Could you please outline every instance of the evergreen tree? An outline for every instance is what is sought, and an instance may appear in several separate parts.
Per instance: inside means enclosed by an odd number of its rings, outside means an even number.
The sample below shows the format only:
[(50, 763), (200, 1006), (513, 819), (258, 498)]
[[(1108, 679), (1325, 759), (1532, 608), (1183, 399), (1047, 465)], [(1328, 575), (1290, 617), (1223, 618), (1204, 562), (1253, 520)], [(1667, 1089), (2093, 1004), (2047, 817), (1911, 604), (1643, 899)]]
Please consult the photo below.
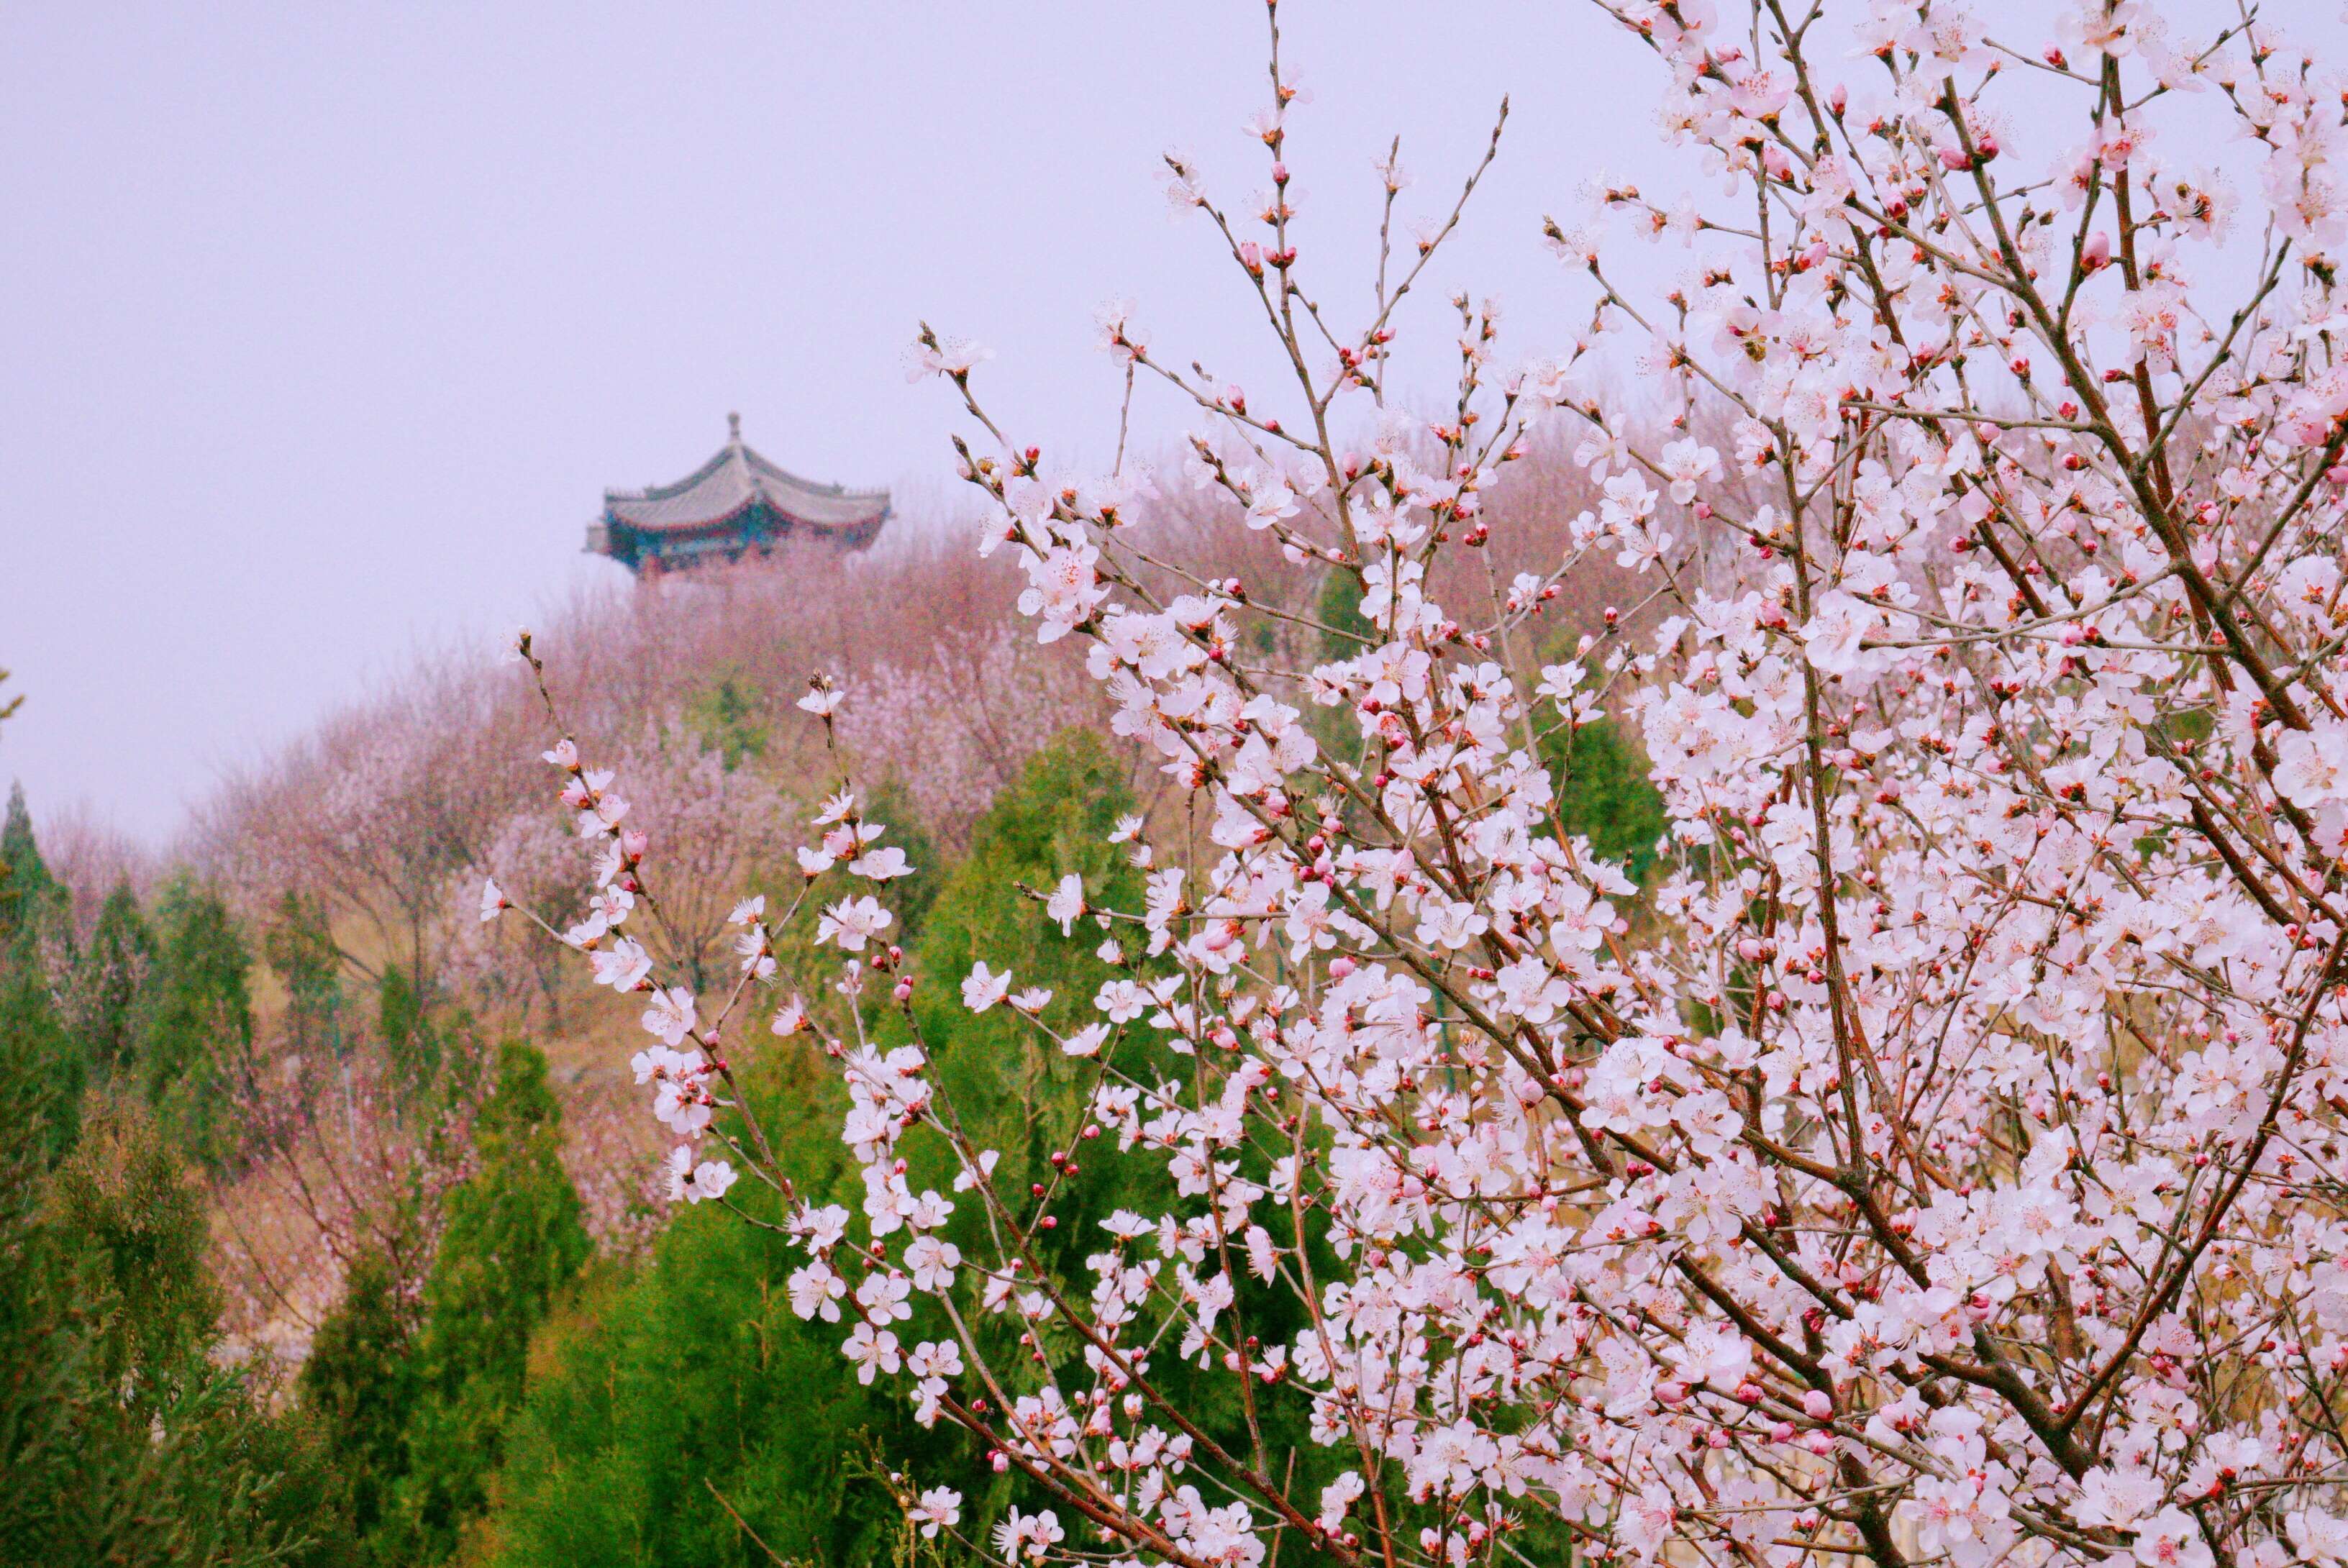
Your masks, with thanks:
[(204, 1211), (167, 1145), (134, 1102), (106, 1104), (67, 1163), (48, 1171), (44, 1099), (55, 1091), (20, 1057), (0, 1051), (0, 1565), (335, 1564), (347, 1560), (322, 1453), (302, 1417), (273, 1415), (244, 1373), (217, 1358), (212, 1288), (203, 1268)]
[(66, 1026), (51, 969), (53, 957), (70, 962), (67, 892), (53, 878), (39, 850), (21, 787), (13, 788), (0, 826), (0, 1050), (39, 1077), (45, 1092), (38, 1098), (48, 1161), (62, 1159), (74, 1142), (88, 1070), (87, 1056)]
[[(882, 1562), (902, 1525), (884, 1493), (857, 1480), (855, 1459), (868, 1439), (934, 1472), (968, 1459), (947, 1430), (922, 1431), (901, 1396), (857, 1383), (839, 1357), (843, 1324), (800, 1320), (790, 1308), (787, 1280), (806, 1257), (786, 1236), (752, 1225), (713, 1203), (676, 1212), (643, 1266), (600, 1279), (579, 1305), (550, 1325), (525, 1400), (510, 1425), (490, 1533), (499, 1568), (576, 1568), (576, 1564), (628, 1563), (639, 1568), (771, 1568), (770, 1550), (790, 1562), (847, 1568)], [(750, 1065), (747, 1089), (801, 1193), (814, 1202), (860, 1202), (863, 1186), (836, 1132), (845, 1099), (837, 1079), (808, 1056), (780, 1050)], [(752, 1181), (742, 1182), (732, 1200), (770, 1224), (781, 1221), (786, 1205)]]
[(0, 816), (0, 944), (8, 944), (33, 929), (63, 904), (66, 892), (54, 878), (39, 851), (22, 785), (12, 786), (4, 818)]
[(127, 882), (118, 882), (102, 904), (89, 939), (76, 957), (71, 1021), (94, 1073), (102, 1079), (127, 1073), (134, 1067), (137, 1046), (137, 999), (153, 960), (154, 940), (136, 897)]
[[(922, 939), (928, 913), (943, 884), (946, 869), (942, 862), (942, 851), (922, 818), (911, 794), (901, 781), (891, 777), (869, 792), (860, 804), (864, 818), (888, 826), (885, 842), (902, 850), (911, 869), (911, 874), (890, 882), (891, 906), (898, 923), (891, 934), (896, 942), (911, 950)], [(778, 901), (769, 898), (770, 908)]]
[(41, 1130), (40, 1147), (46, 1165), (61, 1161), (75, 1142), (87, 1070), (84, 1055), (61, 1018), (37, 939), (31, 931), (21, 931), (12, 942), (0, 946), (0, 1057), (6, 1057), (12, 1068), (37, 1080), (40, 1090), (27, 1108)]
[(407, 969), (394, 963), (384, 968), (377, 985), (377, 1027), (397, 1085), (411, 1098), (421, 1097), (437, 1082), (443, 1064), (443, 1039), (425, 993)]
[(282, 897), (275, 919), (263, 939), (263, 954), (286, 992), (289, 1042), (300, 1054), (320, 1052), (338, 1058), (344, 1054), (342, 955), (334, 940), (324, 904), (289, 888)]
[(951, 869), (929, 911), (917, 953), (922, 977), (916, 1007), (925, 1036), (967, 1074), (997, 1080), (984, 1099), (1033, 1099), (1031, 1075), (1072, 1081), (1082, 1069), (1064, 1057), (1027, 1059), (1028, 1026), (1005, 1007), (973, 1016), (962, 1004), (960, 983), (980, 959), (996, 973), (1009, 966), (1018, 989), (1040, 985), (1055, 992), (1045, 1016), (1065, 1031), (1093, 1020), (1092, 999), (1099, 985), (1118, 973), (1096, 954), (1104, 934), (1087, 919), (1066, 934), (1019, 886), (1047, 893), (1069, 872), (1082, 877), (1087, 900), (1095, 905), (1138, 908), (1142, 880), (1107, 837), (1133, 804), (1119, 758), (1089, 732), (1070, 729), (1035, 754), (974, 826), (967, 855)]
[(162, 1396), (156, 1381), (176, 1375), (211, 1341), (220, 1304), (205, 1263), (209, 1228), (203, 1201), (138, 1101), (118, 1097), (98, 1101), (77, 1146), (52, 1182), (49, 1221), (69, 1235), (93, 1266), (83, 1284), (99, 1310), (99, 1368), (108, 1382), (149, 1406)]
[(770, 731), (767, 717), (770, 706), (767, 696), (749, 686), (737, 673), (727, 672), (689, 701), (683, 714), (686, 727), (697, 742), (719, 754), (724, 767), (730, 771), (747, 760), (764, 759), (769, 744)]
[[(1064, 1036), (1097, 1019), (1092, 1001), (1102, 984), (1141, 966), (1140, 943), (1128, 927), (1116, 934), (1129, 955), (1127, 968), (1115, 967), (1097, 954), (1106, 934), (1088, 918), (1066, 934), (1021, 887), (1048, 892), (1069, 872), (1081, 876), (1089, 906), (1132, 910), (1142, 903), (1142, 877), (1107, 836), (1133, 806), (1121, 759), (1090, 732), (1071, 729), (1035, 754), (973, 828), (969, 853), (951, 869), (929, 914), (917, 956), (916, 1018), (970, 1136), (1003, 1155), (996, 1181), (1007, 1191), (1049, 1179), (1052, 1145), (1071, 1136), (1099, 1066), (1037, 1047), (1034, 1026), (1005, 1006), (974, 1015), (963, 1004), (960, 983), (982, 959), (995, 972), (1010, 968), (1016, 989), (1042, 986), (1054, 993), (1041, 1016)], [(1097, 1242), (1090, 1220), (1141, 1200), (1127, 1183), (1148, 1179), (1140, 1161), (1107, 1161), (1065, 1193), (1054, 1247), (1091, 1251)], [(1120, 1049), (1123, 1070), (1148, 1080), (1157, 1065), (1177, 1070), (1148, 1037), (1136, 1037)], [(953, 1174), (942, 1145), (916, 1138), (909, 1150), (924, 1163), (922, 1181), (943, 1190)]]
[(592, 1252), (577, 1195), (560, 1161), (560, 1107), (548, 1083), (545, 1057), (529, 1046), (509, 1041), (499, 1050), (495, 1088), (474, 1125), (479, 1170), (449, 1194), (446, 1226), (424, 1289), (422, 1326), (415, 1340), (416, 1398), (406, 1432), (406, 1467), (381, 1535), (381, 1550), (391, 1561), (432, 1563), (453, 1553), (464, 1525), (485, 1506), (508, 1416), (523, 1393), (531, 1333), (567, 1289)]
[(1633, 881), (1646, 882), (1660, 861), (1659, 844), (1669, 829), (1662, 795), (1648, 779), (1643, 759), (1611, 717), (1573, 729), (1562, 724), (1541, 738), (1540, 748), (1556, 783), (1558, 817), (1565, 832), (1582, 834), (1600, 855), (1622, 863)]
[(239, 1090), (246, 1087), (252, 1057), (253, 1020), (249, 986), (252, 960), (241, 930), (221, 898), (183, 874), (167, 886), (156, 912), (160, 934), (149, 977), (139, 994), (137, 1068), (140, 1088), (168, 1133), (199, 1162), (215, 1170), (227, 1166), (237, 1153), (235, 1108)]
[(407, 1470), (407, 1430), (417, 1387), (412, 1354), (417, 1316), (386, 1252), (370, 1248), (347, 1271), (343, 1299), (319, 1326), (298, 1379), (302, 1404), (320, 1422), (355, 1535), (363, 1539), (374, 1534), (385, 1519), (397, 1481)]

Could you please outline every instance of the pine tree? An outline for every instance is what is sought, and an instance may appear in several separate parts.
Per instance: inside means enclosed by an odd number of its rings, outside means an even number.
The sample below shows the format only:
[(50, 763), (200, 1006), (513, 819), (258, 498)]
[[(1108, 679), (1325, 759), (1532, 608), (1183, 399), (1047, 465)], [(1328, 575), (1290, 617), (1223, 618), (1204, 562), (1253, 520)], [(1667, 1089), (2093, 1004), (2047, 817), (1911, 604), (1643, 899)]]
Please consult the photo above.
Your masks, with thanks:
[(86, 1055), (67, 1026), (59, 1007), (52, 961), (70, 962), (66, 892), (53, 878), (39, 851), (21, 786), (12, 789), (0, 828), (0, 1051), (39, 1077), (45, 1092), (38, 1098), (48, 1161), (64, 1158), (75, 1140), (88, 1067)]
[(334, 940), (324, 904), (290, 888), (283, 894), (274, 921), (263, 937), (263, 954), (286, 992), (289, 1042), (295, 1051), (339, 1057), (344, 1053), (342, 956)]
[(377, 1029), (398, 1087), (410, 1099), (420, 1098), (434, 1086), (443, 1066), (444, 1042), (426, 994), (405, 967), (392, 963), (385, 966), (377, 984)]
[(28, 930), (0, 948), (0, 1053), (13, 1067), (37, 1078), (41, 1089), (31, 1109), (41, 1128), (45, 1163), (53, 1164), (64, 1158), (76, 1140), (87, 1070), (84, 1055), (62, 1019), (37, 940)]
[[(1098, 1018), (1092, 1001), (1102, 984), (1124, 973), (1097, 956), (1105, 933), (1086, 919), (1066, 934), (1020, 887), (1048, 892), (1069, 872), (1081, 876), (1088, 903), (1097, 907), (1138, 908), (1143, 881), (1107, 836), (1133, 804), (1121, 761), (1090, 732), (1070, 730), (1035, 754), (973, 828), (969, 853), (951, 869), (931, 911), (917, 955), (916, 1017), (973, 1137), (1003, 1153), (1000, 1180), (1011, 1191), (1045, 1178), (1051, 1140), (1065, 1138), (1098, 1068), (1053, 1051), (1035, 1049), (1033, 1027), (1006, 1006), (973, 1016), (963, 1005), (959, 985), (982, 958), (997, 973), (1008, 965), (1016, 989), (1043, 986), (1054, 994), (1042, 1016), (1065, 1035)], [(1097, 1202), (1113, 1207), (1128, 1198), (1112, 1187), (1088, 1181), (1072, 1196), (1076, 1206), (1060, 1218), (1060, 1237), (1092, 1237), (1086, 1218)], [(953, 1172), (942, 1166), (925, 1178), (942, 1188)], [(1148, 1071), (1138, 1055), (1124, 1066), (1146, 1078)], [(1120, 932), (1137, 962), (1140, 944)], [(1117, 1161), (1120, 1181), (1135, 1162)]]
[(52, 1182), (49, 1217), (97, 1266), (85, 1284), (101, 1308), (100, 1366), (108, 1383), (150, 1405), (160, 1395), (152, 1381), (181, 1369), (211, 1336), (220, 1305), (205, 1263), (209, 1223), (202, 1198), (138, 1101), (116, 1097), (98, 1102), (77, 1146)]

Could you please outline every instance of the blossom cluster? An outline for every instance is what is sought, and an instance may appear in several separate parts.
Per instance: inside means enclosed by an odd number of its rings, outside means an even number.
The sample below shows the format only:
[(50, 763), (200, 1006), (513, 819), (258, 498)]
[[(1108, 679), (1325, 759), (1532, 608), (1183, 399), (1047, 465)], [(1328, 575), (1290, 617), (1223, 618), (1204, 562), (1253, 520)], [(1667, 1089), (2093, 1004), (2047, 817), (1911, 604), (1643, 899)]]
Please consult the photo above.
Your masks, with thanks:
[[(1008, 1562), (1131, 1560), (1253, 1568), (1280, 1542), (1344, 1563), (1490, 1563), (1565, 1545), (1598, 1560), (2218, 1563), (2348, 1563), (2348, 623), (2342, 85), (2251, 14), (2188, 43), (2139, 0), (2078, 0), (2036, 55), (1995, 41), (1957, 5), (1756, 9), (1730, 26), (1704, 0), (1603, 6), (1662, 67), (1661, 123), (1732, 196), (1663, 205), (1602, 175), (1550, 240), (1594, 314), (1559, 355), (1504, 371), (1491, 309), (1456, 301), (1458, 397), (1432, 421), (1386, 406), (1398, 307), (1459, 213), (1381, 264), (1370, 318), (1342, 335), (1304, 283), (1286, 157), (1298, 90), (1273, 47), (1271, 101), (1246, 130), (1270, 159), (1268, 191), (1226, 208), (1195, 160), (1169, 156), (1169, 199), (1211, 224), (1294, 366), (1294, 385), (1255, 394), (1158, 357), (1125, 307), (1103, 315), (1105, 346), (1197, 417), (1184, 472), (1302, 572), (1337, 574), (1357, 616), (1308, 670), (1261, 659), (1247, 583), (1194, 573), (1171, 592), (1126, 533), (1166, 479), (1063, 474), (999, 428), (973, 387), (983, 353), (925, 333), (913, 366), (948, 380), (972, 424), (962, 472), (995, 506), (1039, 640), (1079, 642), (1122, 737), (1185, 796), (1189, 811), (1119, 830), (1146, 881), (1139, 908), (1100, 907), (1080, 880), (1035, 895), (1064, 933), (1088, 923), (1118, 973), (1073, 1034), (995, 967), (929, 978), (1098, 1072), (1032, 1190), (1003, 1182), (936, 1075), (884, 896), (898, 870), (842, 789), (801, 858), (835, 1009), (782, 1001), (772, 1032), (818, 1043), (846, 1081), (862, 1208), (796, 1202), (793, 1306), (845, 1330), (855, 1377), (891, 1382), (1024, 1487), (982, 1545), (954, 1489), (892, 1476), (911, 1522)], [(606, 857), (595, 913), (570, 934), (606, 984), (647, 994), (657, 1113), (789, 1194), (738, 1104), (718, 1039), (783, 949), (763, 908), (742, 910), (741, 979), (707, 1016), (621, 932), (645, 855), (609, 781), (556, 748), (568, 803)], [(1487, 496), (1539, 438), (1564, 439), (1601, 491), (1566, 557), (1463, 608), (1431, 596), (1432, 566), (1509, 527)], [(1556, 758), (1609, 713), (1634, 726), (1670, 824), (1663, 869), (1643, 885), (1565, 825)], [(1054, 1201), (1111, 1158), (1159, 1172), (1163, 1207), (1109, 1215), (1079, 1270), (1053, 1264)], [(1562, 639), (1540, 618), (1567, 575), (1607, 561), (1644, 574), (1646, 601)], [(1643, 285), (1612, 263), (1613, 228), (1687, 250), (1683, 272)], [(1236, 1416), (1213, 1418), (1168, 1392), (1169, 1363), (1227, 1375)], [(2209, 164), (2189, 111), (2230, 119), (2247, 179)], [(683, 1154), (684, 1195), (722, 1194), (734, 1169)], [(915, 1041), (885, 1048), (865, 1030), (883, 988)], [(1311, 1451), (1278, 1455), (1263, 1438), (1275, 1405), (1296, 1414)], [(950, 1155), (951, 1191), (918, 1181), (916, 1145)], [(2193, 275), (2233, 268), (2250, 281), (2222, 305)], [(1391, 153), (1377, 167), (1389, 212), (1406, 184)], [(1606, 390), (1633, 370), (1662, 412)]]

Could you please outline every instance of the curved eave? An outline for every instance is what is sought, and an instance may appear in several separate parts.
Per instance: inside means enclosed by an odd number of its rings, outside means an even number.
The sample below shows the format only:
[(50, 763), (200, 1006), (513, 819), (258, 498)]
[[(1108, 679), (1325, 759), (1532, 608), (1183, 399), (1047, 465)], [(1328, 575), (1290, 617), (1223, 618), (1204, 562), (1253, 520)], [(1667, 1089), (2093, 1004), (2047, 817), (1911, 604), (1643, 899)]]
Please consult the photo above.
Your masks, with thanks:
[(800, 515), (762, 495), (752, 496), (728, 511), (705, 518), (656, 522), (634, 520), (607, 503), (603, 515), (604, 526), (623, 529), (644, 537), (676, 537), (737, 528), (752, 513), (765, 512), (791, 530), (823, 534), (843, 534), (878, 526), (891, 515), (885, 492), (874, 498), (877, 503), (870, 511), (839, 521), (824, 521)]

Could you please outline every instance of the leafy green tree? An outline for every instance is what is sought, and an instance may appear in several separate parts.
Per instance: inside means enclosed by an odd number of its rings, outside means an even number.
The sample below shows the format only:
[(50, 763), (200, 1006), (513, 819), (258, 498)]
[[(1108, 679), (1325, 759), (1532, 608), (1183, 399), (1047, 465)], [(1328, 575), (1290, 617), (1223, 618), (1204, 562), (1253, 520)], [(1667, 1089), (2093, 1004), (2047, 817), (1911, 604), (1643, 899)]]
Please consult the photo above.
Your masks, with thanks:
[(422, 1096), (437, 1083), (444, 1065), (445, 1043), (439, 1021), (434, 1016), (427, 995), (407, 970), (394, 963), (384, 967), (377, 984), (377, 1029), (397, 1084), (411, 1099)]
[(406, 1466), (381, 1535), (390, 1561), (443, 1561), (456, 1549), (463, 1527), (487, 1505), (489, 1479), (499, 1460), (506, 1421), (523, 1393), (531, 1333), (570, 1285), (592, 1251), (575, 1190), (560, 1162), (561, 1115), (541, 1052), (511, 1040), (499, 1048), (495, 1088), (474, 1124), (479, 1167), (448, 1196), (445, 1230), (424, 1288), (422, 1326), (415, 1340), (416, 1398), (406, 1432)]
[(38, 1101), (46, 1134), (45, 1145), (51, 1163), (64, 1157), (77, 1137), (81, 1097), (88, 1071), (87, 1054), (67, 1024), (54, 968), (71, 965), (67, 893), (50, 872), (39, 851), (21, 786), (12, 789), (0, 827), (0, 1050), (41, 1074), (45, 1090)]
[[(841, 1324), (800, 1320), (789, 1308), (786, 1282), (805, 1257), (782, 1237), (706, 1203), (676, 1215), (644, 1267), (602, 1287), (551, 1334), (540, 1376), (512, 1425), (492, 1528), (500, 1564), (765, 1564), (768, 1549), (793, 1561), (848, 1565), (880, 1561), (901, 1524), (884, 1493), (856, 1480), (864, 1439), (928, 1474), (965, 1473), (969, 1459), (944, 1428), (923, 1432), (902, 1398), (858, 1384), (839, 1355)], [(911, 815), (881, 791), (866, 804), (935, 888), (925, 916), (892, 935), (916, 944), (918, 1024), (979, 1121), (973, 1131), (1005, 1150), (1004, 1178), (1045, 1162), (1049, 1134), (1065, 1138), (1090, 1080), (1081, 1062), (1028, 1049), (1024, 1026), (1001, 1008), (974, 1016), (962, 1006), (958, 985), (978, 957), (1056, 993), (1045, 1015), (1065, 1029), (1090, 1018), (1093, 992), (1116, 971), (1095, 954), (1103, 934), (1088, 921), (1066, 936), (1015, 884), (1046, 891), (1073, 871), (1094, 901), (1130, 908), (1140, 897), (1140, 877), (1105, 840), (1130, 802), (1120, 761), (1092, 737), (1072, 733), (1042, 750), (975, 826), (968, 855), (946, 868), (901, 830)], [(784, 1047), (747, 1065), (754, 1106), (803, 1198), (858, 1206), (862, 1184), (836, 1132), (846, 1103), (837, 1079), (810, 1057)], [(755, 1218), (779, 1221), (780, 1202), (746, 1181), (731, 1196)], [(944, 1152), (934, 1142), (913, 1150), (942, 1189)], [(878, 1009), (870, 1023), (887, 1037), (903, 1037), (903, 1019)], [(957, 1221), (979, 1222), (977, 1201), (965, 1198)], [(915, 1323), (936, 1338), (944, 1325)]]
[(898, 923), (891, 934), (897, 942), (910, 949), (921, 941), (928, 914), (944, 882), (947, 868), (942, 862), (943, 852), (902, 783), (892, 777), (870, 792), (860, 804), (866, 819), (887, 825), (885, 842), (903, 851), (912, 873), (891, 882), (891, 906)]
[[(937, 1071), (976, 1138), (1003, 1152), (1000, 1180), (1012, 1189), (1045, 1177), (1054, 1139), (1066, 1139), (1098, 1071), (1097, 1065), (1033, 1047), (1034, 1027), (1007, 1006), (973, 1015), (963, 1003), (960, 983), (982, 959), (995, 972), (1010, 969), (1016, 990), (1042, 986), (1054, 993), (1041, 1017), (1065, 1035), (1097, 1019), (1092, 999), (1104, 983), (1125, 972), (1097, 955), (1105, 934), (1088, 918), (1066, 934), (1021, 887), (1045, 894), (1070, 872), (1081, 876), (1090, 905), (1132, 910), (1142, 901), (1142, 878), (1107, 837), (1133, 804), (1121, 760), (1090, 732), (1071, 729), (1037, 752), (974, 826), (968, 852), (949, 872), (929, 913), (916, 956), (920, 976), (914, 1008), (923, 1038), (937, 1055)], [(1063, 1233), (1075, 1235), (1093, 1206), (1103, 1214), (1129, 1197), (1094, 1182), (1076, 1189), (1080, 1208), (1062, 1217)], [(948, 1175), (940, 1149), (932, 1182), (942, 1187)], [(1138, 943), (1129, 928), (1117, 934), (1138, 959)], [(1119, 1175), (1139, 1162), (1114, 1161)]]
[(158, 1392), (141, 1382), (182, 1368), (211, 1339), (221, 1305), (205, 1262), (209, 1226), (202, 1197), (137, 1100), (117, 1097), (98, 1102), (72, 1154), (51, 1182), (50, 1222), (70, 1236), (95, 1267), (85, 1284), (103, 1307), (99, 1368), (108, 1383), (150, 1402)]
[(687, 703), (683, 716), (688, 731), (705, 747), (718, 753), (726, 769), (731, 770), (748, 759), (763, 759), (769, 745), (768, 703), (764, 694), (752, 687), (736, 674), (727, 672)]
[(139, 996), (137, 1069), (141, 1090), (167, 1131), (201, 1163), (216, 1171), (229, 1166), (237, 1153), (236, 1098), (251, 1069), (254, 1026), (249, 984), (252, 957), (240, 927), (219, 895), (183, 874), (168, 884), (157, 907), (158, 937), (154, 960)]

